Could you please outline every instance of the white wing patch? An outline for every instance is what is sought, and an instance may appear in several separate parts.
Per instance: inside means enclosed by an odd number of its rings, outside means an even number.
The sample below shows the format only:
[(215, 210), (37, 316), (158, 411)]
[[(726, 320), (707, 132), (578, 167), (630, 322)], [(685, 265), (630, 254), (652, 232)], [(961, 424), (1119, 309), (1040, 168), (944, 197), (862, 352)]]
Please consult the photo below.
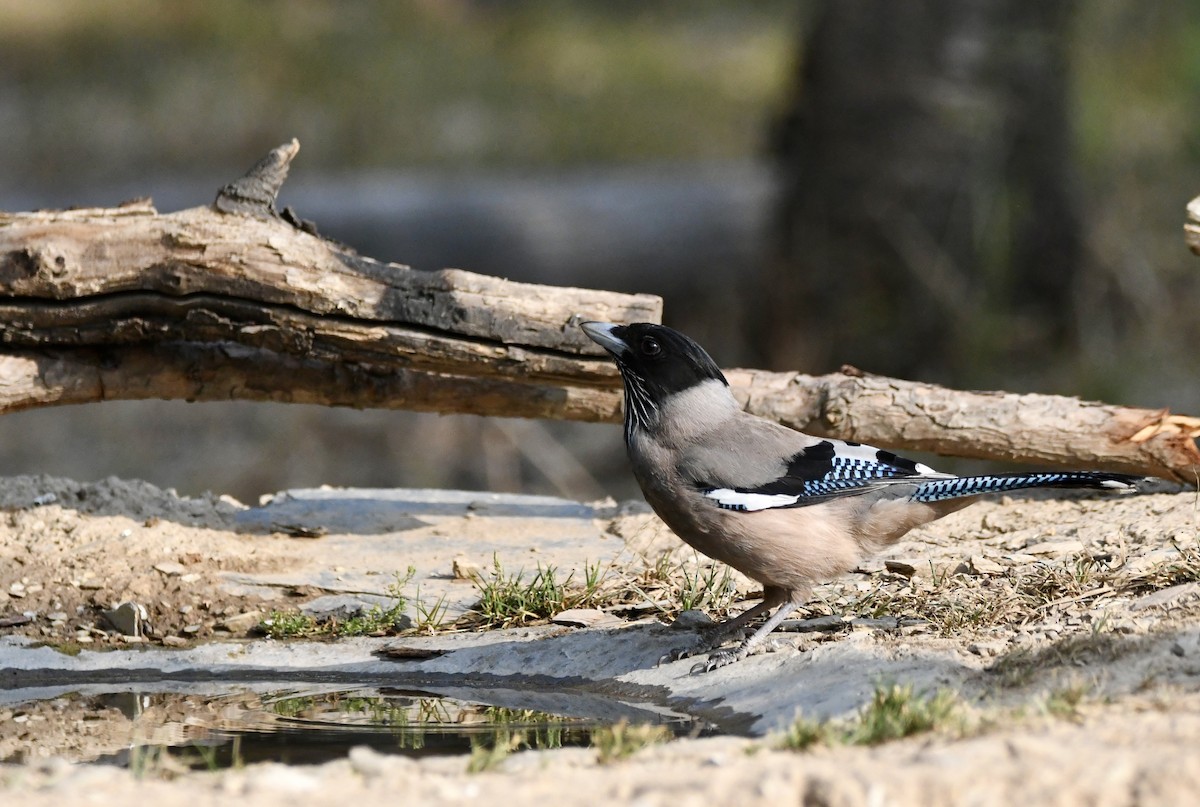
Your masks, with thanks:
[(712, 500), (721, 508), (726, 509), (750, 512), (795, 505), (802, 498), (798, 495), (780, 494), (762, 494), (736, 491), (728, 488), (719, 488), (706, 491), (702, 495)]
[[(872, 464), (880, 463), (879, 455), (880, 451), (877, 447), (863, 444), (852, 445), (843, 441), (831, 439), (827, 441), (834, 445), (835, 457), (847, 460), (858, 460)], [(917, 462), (914, 469), (918, 475), (927, 476), (947, 477), (952, 475), (940, 473), (927, 465)]]

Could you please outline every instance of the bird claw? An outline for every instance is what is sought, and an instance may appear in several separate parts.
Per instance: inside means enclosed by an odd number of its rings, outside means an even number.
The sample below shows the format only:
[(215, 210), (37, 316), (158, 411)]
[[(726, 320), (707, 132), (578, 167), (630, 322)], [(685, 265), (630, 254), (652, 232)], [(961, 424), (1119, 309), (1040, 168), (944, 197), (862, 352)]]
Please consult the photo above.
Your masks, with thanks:
[(695, 656), (709, 648), (704, 644), (675, 649), (661, 656), (658, 662), (658, 666), (683, 660)]
[(706, 661), (695, 664), (690, 670), (690, 674), (695, 675), (713, 671), (722, 667), (735, 663), (753, 655), (776, 652), (792, 645), (774, 640), (769, 640), (756, 645), (745, 644), (711, 653)]
[(690, 669), (690, 674), (695, 675), (711, 672), (722, 667), (727, 666), (743, 659), (749, 655), (749, 649), (744, 646), (722, 650), (711, 653), (705, 661), (696, 664)]

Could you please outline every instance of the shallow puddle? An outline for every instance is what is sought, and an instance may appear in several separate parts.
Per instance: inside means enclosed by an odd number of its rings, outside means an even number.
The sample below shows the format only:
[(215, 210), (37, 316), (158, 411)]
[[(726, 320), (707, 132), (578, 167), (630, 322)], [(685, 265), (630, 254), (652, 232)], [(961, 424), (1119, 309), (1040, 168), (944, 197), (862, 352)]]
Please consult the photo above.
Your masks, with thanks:
[(91, 747), (80, 745), (69, 756), (77, 760), (120, 765), (135, 769), (162, 768), (216, 769), (263, 761), (292, 764), (316, 764), (344, 757), (354, 746), (367, 746), (378, 752), (413, 756), (470, 754), (480, 748), (541, 749), (591, 745), (594, 732), (622, 720), (635, 724), (650, 723), (665, 726), (673, 736), (705, 736), (718, 730), (693, 718), (589, 696), (553, 696), (562, 712), (549, 712), (514, 704), (526, 699), (511, 691), (473, 690), (467, 695), (372, 687), (353, 688), (331, 685), (211, 694), (180, 692), (65, 692), (44, 700), (8, 705), (12, 720), (23, 720), (31, 744), (14, 761), (39, 752), (38, 733), (51, 745), (55, 734), (70, 732), (70, 726), (89, 726), (97, 736)]

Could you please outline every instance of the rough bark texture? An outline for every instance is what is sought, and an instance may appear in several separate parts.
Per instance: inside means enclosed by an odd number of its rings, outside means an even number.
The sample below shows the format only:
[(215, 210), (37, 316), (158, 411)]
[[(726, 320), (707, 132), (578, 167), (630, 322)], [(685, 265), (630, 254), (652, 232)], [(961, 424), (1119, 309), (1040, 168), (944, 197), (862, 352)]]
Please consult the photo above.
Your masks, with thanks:
[(214, 205), (161, 215), (145, 200), (115, 208), (0, 214), (0, 412), (40, 405), (124, 398), (219, 400), (241, 398), (537, 417), (580, 418), (578, 398), (611, 416), (620, 404), (615, 369), (575, 325), (581, 320), (660, 321), (662, 300), (649, 296), (516, 283), (459, 270), (422, 271), (372, 260), (317, 236), (286, 211), (282, 218), (274, 211), (274, 199), (297, 145), (278, 148), (243, 178), (223, 188)]
[(867, 374), (848, 368), (839, 373), (818, 376), (745, 370), (731, 371), (727, 378), (749, 410), (807, 432), (889, 447), (955, 456), (1063, 467), (1100, 469), (1156, 476), (1196, 486), (1200, 481), (1199, 418), (1172, 414), (1167, 411), (1123, 407), (1053, 395), (965, 391)]
[[(620, 416), (620, 383), (612, 363), (575, 326), (580, 320), (659, 321), (662, 301), (655, 297), (515, 283), (458, 270), (422, 271), (371, 260), (321, 238), (287, 211), (277, 215), (273, 200), (297, 145), (278, 148), (243, 179), (224, 187), (215, 205), (161, 215), (146, 201), (116, 208), (0, 214), (0, 413), (47, 405), (120, 399), (261, 400), (612, 422)], [(1195, 484), (1200, 460), (1195, 441), (1200, 420), (1051, 396), (964, 392), (848, 371), (820, 377), (738, 370), (729, 373), (734, 390), (752, 411), (811, 432), (903, 449), (1061, 466), (1083, 466), (1156, 475)]]

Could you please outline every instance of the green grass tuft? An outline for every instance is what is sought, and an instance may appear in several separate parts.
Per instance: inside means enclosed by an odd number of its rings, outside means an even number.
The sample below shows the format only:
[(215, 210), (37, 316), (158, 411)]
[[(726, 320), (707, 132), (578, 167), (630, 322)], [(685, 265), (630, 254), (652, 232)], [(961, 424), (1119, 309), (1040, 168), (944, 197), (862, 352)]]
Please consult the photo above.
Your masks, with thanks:
[(805, 751), (819, 745), (851, 745), (872, 746), (928, 732), (944, 730), (960, 731), (964, 725), (961, 715), (962, 702), (956, 694), (947, 690), (940, 690), (927, 698), (913, 693), (912, 686), (893, 685), (876, 689), (871, 699), (854, 718), (844, 721), (814, 721), (800, 716), (781, 739), (780, 747), (791, 750)]

